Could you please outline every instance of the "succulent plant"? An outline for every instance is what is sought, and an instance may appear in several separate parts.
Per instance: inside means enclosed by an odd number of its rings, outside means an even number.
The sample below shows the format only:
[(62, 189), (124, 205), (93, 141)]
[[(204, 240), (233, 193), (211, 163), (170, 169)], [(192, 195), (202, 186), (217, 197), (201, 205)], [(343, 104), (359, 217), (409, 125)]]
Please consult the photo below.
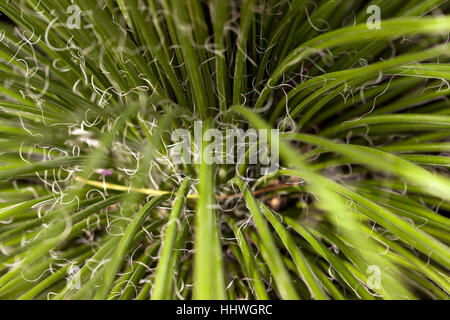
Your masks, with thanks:
[[(446, 299), (450, 291), (449, 266), (450, 158), (450, 59), (448, 1), (439, 0), (350, 0), (346, 1), (326, 0), (126, 0), (1, 0), (0, 9), (0, 145), (0, 299)], [(213, 135), (228, 131), (246, 134), (226, 149), (221, 143), (212, 150)], [(187, 149), (180, 156), (194, 156), (197, 161), (175, 161), (174, 152), (181, 142)], [(264, 141), (259, 133), (253, 146), (248, 132), (270, 132)], [(264, 151), (257, 162), (251, 163), (252, 147)], [(275, 160), (267, 171), (261, 160)], [(243, 157), (234, 156), (237, 149), (244, 150)], [(174, 138), (181, 131), (184, 140)]]

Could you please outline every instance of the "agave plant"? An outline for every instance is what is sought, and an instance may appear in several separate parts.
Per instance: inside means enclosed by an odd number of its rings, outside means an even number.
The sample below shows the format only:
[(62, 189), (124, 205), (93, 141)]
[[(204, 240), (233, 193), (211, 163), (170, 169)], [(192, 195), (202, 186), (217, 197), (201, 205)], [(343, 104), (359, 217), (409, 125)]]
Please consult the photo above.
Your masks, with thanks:
[[(450, 239), (450, 181), (448, 172), (450, 145), (450, 44), (450, 16), (444, 16), (450, 5), (446, 0), (315, 0), (127, 0), (0, 0), (0, 50), (0, 299), (446, 299), (449, 293)], [(280, 155), (276, 170), (263, 171), (261, 163), (212, 161), (206, 129), (276, 129), (270, 153)], [(193, 141), (197, 123), (201, 121), (200, 144), (189, 143), (201, 160), (194, 163), (173, 161), (173, 133), (183, 129)]]

